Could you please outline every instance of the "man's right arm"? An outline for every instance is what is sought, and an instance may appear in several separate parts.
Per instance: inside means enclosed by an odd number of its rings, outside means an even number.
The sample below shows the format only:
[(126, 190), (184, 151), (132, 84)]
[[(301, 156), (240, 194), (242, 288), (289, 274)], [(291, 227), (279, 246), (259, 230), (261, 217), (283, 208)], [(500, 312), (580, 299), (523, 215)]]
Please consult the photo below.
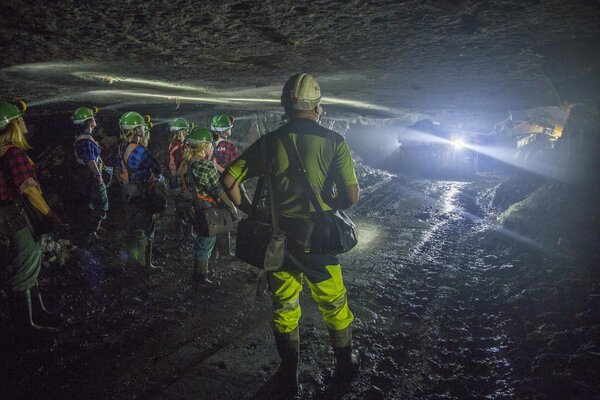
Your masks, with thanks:
[(340, 192), (337, 197), (336, 205), (337, 205), (336, 209), (340, 209), (343, 210), (348, 209), (352, 207), (357, 204), (359, 197), (359, 187), (357, 183), (356, 185), (352, 185), (344, 187)]
[(222, 180), (225, 191), (231, 200), (234, 205), (245, 213), (249, 215), (251, 208), (251, 202), (248, 197), (245, 191), (241, 185), (240, 180), (236, 179), (230, 174), (226, 171)]
[(264, 140), (264, 136), (255, 142), (238, 158), (227, 166), (222, 177), (222, 183), (227, 194), (236, 207), (248, 215), (252, 204), (245, 191), (242, 182), (247, 179), (260, 175), (261, 171), (260, 146), (261, 140)]

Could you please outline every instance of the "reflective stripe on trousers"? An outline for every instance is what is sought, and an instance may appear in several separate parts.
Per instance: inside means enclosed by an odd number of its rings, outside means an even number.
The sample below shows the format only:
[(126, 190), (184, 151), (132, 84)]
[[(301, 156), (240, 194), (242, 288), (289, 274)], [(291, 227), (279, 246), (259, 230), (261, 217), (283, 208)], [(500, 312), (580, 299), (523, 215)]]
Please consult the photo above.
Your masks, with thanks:
[[(332, 278), (315, 283), (306, 278), (313, 297), (317, 304), (327, 328), (334, 331), (338, 331), (347, 328), (355, 318), (349, 308), (341, 271), (341, 266), (338, 264), (325, 266)], [(283, 333), (290, 332), (297, 328), (301, 313), (301, 308), (299, 302), (299, 297), (303, 287), (302, 282), (305, 276), (300, 272), (277, 271), (268, 273), (269, 285), (272, 291), (273, 305), (273, 328), (276, 332)]]

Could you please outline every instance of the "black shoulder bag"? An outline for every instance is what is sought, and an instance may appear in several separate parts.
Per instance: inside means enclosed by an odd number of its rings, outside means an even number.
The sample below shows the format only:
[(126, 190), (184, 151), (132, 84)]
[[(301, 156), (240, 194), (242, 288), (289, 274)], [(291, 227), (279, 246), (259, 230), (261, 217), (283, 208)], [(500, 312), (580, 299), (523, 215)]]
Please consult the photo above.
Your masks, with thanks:
[[(287, 239), (284, 231), (280, 228), (276, 206), (276, 200), (270, 165), (268, 156), (266, 138), (261, 147), (261, 157), (269, 166), (265, 177), (261, 175), (253, 197), (252, 206), (249, 216), (238, 223), (236, 243), (236, 257), (254, 266), (267, 271), (278, 271), (283, 267), (286, 250)], [(267, 182), (270, 202), (270, 216), (256, 208), (261, 198), (265, 178)]]
[[(207, 201), (194, 197), (191, 202), (191, 214), (194, 225), (199, 235), (207, 237), (220, 235), (235, 230), (235, 223), (231, 211), (226, 207), (220, 207)], [(190, 185), (195, 188), (200, 186), (192, 173), (192, 164), (190, 161), (187, 174)]]
[(309, 181), (306, 170), (296, 147), (288, 134), (281, 138), (286, 150), (291, 165), (295, 164), (294, 168), (300, 178), (306, 194), (309, 198), (319, 216), (319, 220), (315, 221), (316, 227), (315, 231), (319, 232), (319, 236), (324, 239), (316, 243), (311, 240), (311, 252), (317, 254), (333, 255), (345, 253), (356, 246), (358, 239), (355, 225), (351, 219), (341, 210), (337, 210), (329, 212), (323, 210)]

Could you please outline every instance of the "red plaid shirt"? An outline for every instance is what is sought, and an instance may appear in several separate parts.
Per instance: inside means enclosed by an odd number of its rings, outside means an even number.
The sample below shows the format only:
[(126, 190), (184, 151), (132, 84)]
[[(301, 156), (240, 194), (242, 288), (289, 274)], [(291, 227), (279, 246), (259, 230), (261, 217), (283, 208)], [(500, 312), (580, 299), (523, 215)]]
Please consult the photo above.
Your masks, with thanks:
[(8, 203), (14, 201), (17, 193), (20, 187), (27, 179), (32, 178), (37, 180), (35, 170), (35, 165), (22, 149), (12, 145), (1, 157), (0, 180), (0, 203)]
[(214, 157), (219, 166), (224, 167), (235, 160), (239, 157), (239, 152), (237, 146), (233, 143), (226, 140), (220, 140), (215, 146)]
[(170, 143), (168, 153), (168, 167), (171, 175), (176, 175), (177, 170), (181, 164), (183, 160), (184, 156), (184, 151), (187, 146), (179, 140), (175, 139)]

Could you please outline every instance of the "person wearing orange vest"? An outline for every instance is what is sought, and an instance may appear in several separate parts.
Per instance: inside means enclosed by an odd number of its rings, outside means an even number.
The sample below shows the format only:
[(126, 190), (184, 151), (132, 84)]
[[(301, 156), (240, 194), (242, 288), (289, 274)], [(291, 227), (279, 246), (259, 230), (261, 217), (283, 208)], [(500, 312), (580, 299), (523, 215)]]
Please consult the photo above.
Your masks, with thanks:
[(80, 107), (74, 113), (71, 118), (77, 129), (75, 139), (73, 144), (75, 159), (78, 164), (85, 168), (84, 177), (85, 192), (89, 194), (89, 205), (90, 211), (83, 230), (88, 243), (92, 243), (100, 238), (98, 234), (99, 229), (102, 222), (106, 217), (109, 206), (106, 186), (102, 177), (102, 171), (104, 167), (102, 159), (100, 155), (101, 150), (100, 146), (93, 136), (93, 131), (96, 126), (95, 114), (92, 109), (85, 107)]
[(61, 316), (50, 312), (45, 308), (38, 285), (38, 276), (40, 272), (42, 257), (40, 245), (34, 237), (18, 205), (19, 197), (30, 203), (33, 208), (48, 218), (54, 229), (65, 234), (68, 229), (50, 208), (44, 198), (35, 171), (35, 165), (24, 151), (31, 148), (26, 139), (28, 131), (20, 110), (12, 104), (0, 102), (0, 271), (9, 271), (7, 282), (7, 292), (11, 320), (17, 332), (16, 338), (26, 340), (36, 340), (56, 331), (56, 327), (61, 323)]

